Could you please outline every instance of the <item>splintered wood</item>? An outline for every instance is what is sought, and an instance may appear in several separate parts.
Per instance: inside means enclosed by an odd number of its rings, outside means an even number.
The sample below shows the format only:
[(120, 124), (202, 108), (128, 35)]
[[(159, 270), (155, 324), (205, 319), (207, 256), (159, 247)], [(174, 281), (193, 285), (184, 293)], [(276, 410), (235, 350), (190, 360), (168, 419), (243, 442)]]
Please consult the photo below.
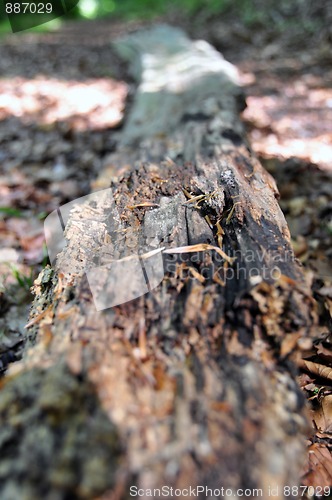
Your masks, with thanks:
[[(146, 252), (160, 251), (165, 273), (161, 283), (148, 293), (128, 302), (100, 312), (96, 311), (84, 270), (94, 273), (93, 261), (96, 245), (112, 245), (107, 237), (109, 210), (101, 201), (95, 204), (94, 214), (83, 206), (79, 214), (72, 214), (66, 229), (67, 245), (58, 257), (52, 281), (36, 288), (36, 297), (28, 326), (35, 341), (20, 364), (22, 381), (27, 370), (42, 366), (46, 370), (62, 361), (77, 375), (93, 384), (101, 405), (122, 443), (121, 456), (112, 472), (112, 484), (101, 478), (94, 492), (95, 496), (105, 493), (104, 498), (128, 498), (130, 484), (145, 489), (167, 485), (177, 488), (203, 486), (215, 488), (261, 488), (266, 499), (270, 488), (277, 492), (275, 499), (284, 499), (283, 486), (297, 486), (303, 464), (307, 418), (303, 398), (294, 380), (300, 340), (309, 336), (315, 321), (313, 302), (291, 247), (288, 227), (277, 201), (278, 193), (274, 180), (261, 166), (246, 140), (239, 114), (243, 106), (243, 95), (236, 81), (236, 70), (205, 42), (191, 41), (179, 29), (163, 26), (126, 36), (117, 45), (118, 52), (127, 59), (139, 84), (113, 161), (124, 174), (108, 182), (116, 207), (121, 224), (117, 242), (119, 252), (131, 234), (135, 250), (137, 230), (143, 233)], [(39, 335), (38, 327), (51, 304), (52, 310), (51, 336), (45, 345)], [(29, 463), (22, 463), (21, 467), (36, 498), (41, 493), (29, 471)], [(116, 286), (125, 290), (135, 277), (124, 272)], [(49, 492), (68, 492), (65, 485), (57, 486), (50, 471)], [(2, 456), (9, 454), (15, 459), (15, 451), (3, 450)], [(47, 431), (55, 438), (56, 428), (50, 426)], [(88, 498), (76, 491), (74, 498)], [(59, 287), (57, 274), (61, 273), (61, 294)], [(95, 474), (90, 466), (85, 474)], [(95, 432), (87, 436), (95, 441)], [(90, 228), (91, 217), (97, 222)]]

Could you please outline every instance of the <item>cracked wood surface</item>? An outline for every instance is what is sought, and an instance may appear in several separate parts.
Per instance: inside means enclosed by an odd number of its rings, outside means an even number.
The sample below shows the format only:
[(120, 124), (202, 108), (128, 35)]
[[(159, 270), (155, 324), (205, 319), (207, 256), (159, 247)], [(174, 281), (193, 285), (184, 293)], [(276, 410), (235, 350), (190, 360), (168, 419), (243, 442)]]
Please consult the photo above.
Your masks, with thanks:
[[(112, 425), (110, 432), (116, 434), (115, 461), (110, 463), (113, 473), (106, 477), (105, 468), (99, 468), (99, 482), (88, 481), (97, 472), (87, 468), (84, 489), (76, 476), (70, 480), (58, 475), (55, 482), (52, 462), (43, 474), (49, 491), (42, 498), (98, 498), (129, 498), (129, 485), (135, 484), (142, 488), (160, 487), (164, 484), (179, 488), (202, 485), (212, 488), (262, 488), (266, 497), (269, 488), (279, 487), (278, 499), (283, 498), (282, 486), (298, 484), (304, 455), (307, 421), (304, 400), (295, 382), (296, 362), (303, 340), (308, 337), (315, 323), (313, 302), (301, 270), (292, 253), (288, 228), (277, 201), (278, 191), (273, 178), (262, 168), (246, 141), (239, 115), (243, 100), (234, 80), (235, 73), (210, 46), (191, 42), (180, 32), (164, 27), (130, 36), (119, 44), (120, 52), (135, 63), (136, 76), (142, 78), (113, 161), (126, 172), (113, 180), (102, 174), (95, 185), (111, 188), (124, 236), (112, 244), (109, 220), (111, 209), (100, 196), (92, 206), (88, 203), (72, 213), (66, 229), (67, 246), (58, 257), (54, 274), (49, 270), (44, 271), (35, 284), (36, 297), (31, 314), (29, 331), (31, 342), (23, 360), (8, 372), (15, 379), (4, 384), (5, 389), (22, 380), (36, 368), (46, 374), (57, 366), (66, 366), (72, 377), (94, 387), (101, 407)], [(160, 285), (151, 292), (130, 302), (99, 312), (95, 309), (85, 272), (94, 268), (96, 254), (102, 263), (110, 251), (121, 256), (130, 242), (133, 253), (138, 247), (137, 230), (143, 231), (145, 248), (166, 247), (162, 258), (166, 274)], [(23, 499), (42, 494), (29, 474), (29, 465), (19, 446), (12, 448), (3, 446), (2, 456), (12, 455), (24, 473), (21, 491), (33, 491)], [(173, 249), (193, 245), (208, 245), (218, 248), (235, 261), (230, 264), (215, 251), (168, 253)], [(96, 433), (88, 429), (86, 443), (96, 443)], [(101, 443), (105, 458), (109, 457), (110, 443)], [(129, 284), (133, 277), (129, 275), (120, 280), (122, 288)], [(164, 45), (165, 33), (171, 33), (172, 46)], [(148, 85), (151, 74), (158, 84), (154, 90)], [(58, 431), (48, 423), (43, 423), (51, 435)], [(69, 418), (66, 433), (70, 433), (72, 423)], [(6, 426), (14, 426), (8, 415)]]

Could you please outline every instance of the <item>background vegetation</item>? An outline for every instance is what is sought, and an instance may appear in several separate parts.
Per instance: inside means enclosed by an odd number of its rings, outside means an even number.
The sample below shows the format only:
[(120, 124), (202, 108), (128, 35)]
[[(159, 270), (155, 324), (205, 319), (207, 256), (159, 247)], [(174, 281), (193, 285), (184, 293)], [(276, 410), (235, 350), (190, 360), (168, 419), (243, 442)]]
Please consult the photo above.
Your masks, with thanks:
[[(65, 19), (94, 19), (102, 17), (120, 18), (125, 20), (140, 19), (150, 19), (158, 16), (177, 15), (190, 18), (197, 21), (201, 18), (205, 19), (211, 16), (236, 12), (240, 20), (247, 25), (271, 24), (271, 27), (283, 30), (290, 29), (295, 25), (301, 25), (305, 32), (312, 33), (324, 25), (332, 25), (332, 2), (328, 0), (280, 0), (142, 0), (79, 0), (78, 4), (67, 15), (35, 28), (37, 31), (57, 28)], [(5, 2), (0, 2), (0, 23), (2, 32), (10, 32), (11, 28), (4, 8)], [(29, 20), (26, 13), (22, 19), (22, 26)]]

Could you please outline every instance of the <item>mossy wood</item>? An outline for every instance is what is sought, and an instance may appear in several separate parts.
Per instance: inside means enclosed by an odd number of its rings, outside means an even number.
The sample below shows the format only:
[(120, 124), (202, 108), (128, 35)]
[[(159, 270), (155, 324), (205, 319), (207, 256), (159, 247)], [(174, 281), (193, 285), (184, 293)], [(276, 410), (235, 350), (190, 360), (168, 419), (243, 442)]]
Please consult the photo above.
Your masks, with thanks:
[[(0, 457), (0, 498), (45, 499), (82, 498), (129, 498), (129, 485), (155, 489), (164, 485), (180, 488), (201, 485), (211, 488), (262, 488), (266, 499), (270, 488), (280, 487), (277, 498), (283, 498), (282, 486), (298, 484), (303, 461), (307, 423), (303, 397), (296, 384), (296, 359), (315, 322), (313, 303), (301, 270), (292, 253), (288, 228), (277, 201), (278, 191), (273, 179), (262, 167), (247, 143), (240, 117), (243, 99), (234, 68), (205, 42), (190, 42), (182, 32), (166, 26), (131, 35), (120, 41), (116, 50), (129, 60), (140, 83), (121, 132), (114, 163), (122, 173), (112, 179), (102, 172), (95, 186), (111, 187), (123, 229), (144, 228), (146, 239), (155, 240), (167, 250), (180, 248), (176, 254), (163, 253), (165, 275), (161, 284), (145, 296), (97, 313), (84, 272), (94, 267), (94, 256), (111, 246), (108, 223), (112, 209), (100, 199), (72, 214), (66, 229), (67, 246), (58, 257), (54, 272), (47, 268), (35, 283), (35, 299), (28, 326), (30, 341), (23, 360), (12, 366), (2, 384), (0, 395)], [(131, 283), (131, 275), (122, 277), (121, 286)], [(194, 245), (206, 251), (189, 252)]]

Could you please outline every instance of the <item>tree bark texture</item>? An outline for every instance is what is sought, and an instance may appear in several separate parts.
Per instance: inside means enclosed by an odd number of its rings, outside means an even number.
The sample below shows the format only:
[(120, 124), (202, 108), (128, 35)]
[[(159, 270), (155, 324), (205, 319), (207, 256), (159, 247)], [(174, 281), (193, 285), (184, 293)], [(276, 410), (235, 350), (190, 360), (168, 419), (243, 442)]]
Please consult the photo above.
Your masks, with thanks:
[[(0, 403), (0, 495), (2, 499), (116, 499), (130, 498), (130, 484), (145, 489), (162, 487), (187, 488), (199, 485), (213, 489), (231, 488), (235, 499), (238, 488), (261, 488), (265, 499), (273, 487), (278, 500), (284, 498), (283, 486), (298, 486), (304, 456), (307, 421), (304, 399), (296, 385), (296, 361), (316, 322), (313, 300), (291, 248), (289, 230), (277, 201), (278, 191), (273, 178), (262, 167), (248, 145), (239, 115), (243, 105), (242, 91), (236, 83), (236, 70), (205, 42), (190, 42), (181, 31), (164, 26), (132, 34), (119, 42), (116, 50), (129, 61), (139, 84), (114, 155), (114, 165), (122, 173), (110, 180), (103, 172), (95, 186), (112, 189), (112, 204), (103, 193), (71, 212), (65, 231), (66, 246), (57, 257), (54, 269), (46, 268), (35, 284), (35, 299), (28, 325), (29, 341), (22, 361), (14, 364), (1, 382)], [(159, 247), (165, 275), (161, 283), (146, 295), (97, 312), (86, 276), (95, 274), (96, 262), (107, 266), (109, 256), (122, 258), (129, 246), (136, 253), (140, 231), (143, 254)], [(100, 297), (112, 291), (100, 275), (94, 284)], [(116, 208), (120, 230), (116, 242), (111, 237), (116, 231), (110, 217)], [(126, 289), (134, 278), (129, 272), (116, 286)], [(197, 498), (214, 498), (212, 493), (200, 492)]]

